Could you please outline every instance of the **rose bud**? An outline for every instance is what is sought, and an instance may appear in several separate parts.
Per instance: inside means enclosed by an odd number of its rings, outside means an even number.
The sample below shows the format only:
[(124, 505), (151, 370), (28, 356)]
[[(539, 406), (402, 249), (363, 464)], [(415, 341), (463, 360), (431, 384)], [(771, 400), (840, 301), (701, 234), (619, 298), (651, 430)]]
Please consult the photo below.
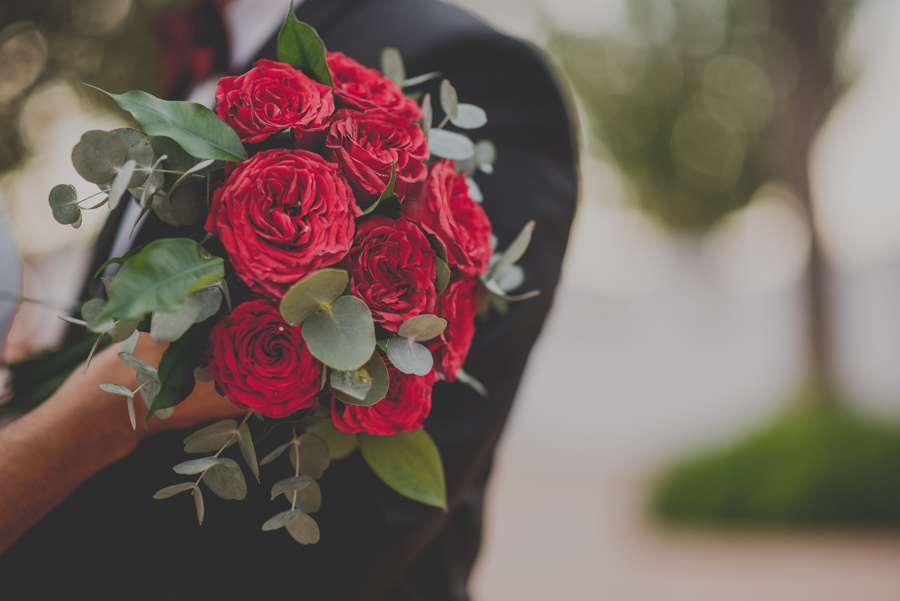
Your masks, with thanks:
[(349, 186), (336, 165), (311, 152), (300, 150), (274, 149), (258, 153), (245, 162), (229, 164), (225, 181), (213, 194), (206, 230), (219, 237), (237, 274), (256, 293), (280, 297), (295, 282), (320, 268), (335, 264), (345, 257), (351, 246), (355, 227), (354, 217), (360, 213)]

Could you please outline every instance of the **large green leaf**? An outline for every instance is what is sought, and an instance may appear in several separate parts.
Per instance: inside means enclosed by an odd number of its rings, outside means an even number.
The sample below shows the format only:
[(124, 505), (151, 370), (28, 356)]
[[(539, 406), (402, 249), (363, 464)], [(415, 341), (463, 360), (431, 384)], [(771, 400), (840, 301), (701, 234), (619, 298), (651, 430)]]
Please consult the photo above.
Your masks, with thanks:
[(159, 390), (154, 397), (145, 419), (145, 424), (151, 415), (158, 410), (176, 406), (186, 398), (193, 390), (195, 385), (194, 372), (203, 359), (204, 349), (215, 320), (208, 320), (194, 326), (178, 340), (171, 343), (162, 356), (158, 371), (160, 385)]
[(136, 319), (153, 312), (176, 312), (190, 294), (224, 276), (224, 261), (220, 258), (211, 256), (199, 243), (186, 238), (159, 239), (146, 245), (141, 251), (125, 260), (115, 275), (109, 291), (109, 301), (105, 311), (97, 318)]
[(326, 62), (326, 50), (323, 42), (313, 27), (298, 20), (293, 13), (293, 2), (278, 36), (278, 60), (301, 70), (321, 83), (333, 87), (334, 83)]
[(359, 444), (363, 457), (376, 474), (389, 486), (402, 495), (425, 504), (446, 509), (446, 492), (443, 468), (439, 452), (431, 437), (422, 429), (388, 436), (359, 435)]
[(113, 94), (99, 88), (90, 86), (112, 97), (121, 108), (131, 113), (138, 124), (145, 133), (155, 136), (165, 136), (174, 140), (193, 157), (200, 159), (218, 159), (228, 161), (246, 161), (247, 156), (238, 134), (226, 123), (208, 108), (197, 103), (182, 101), (166, 101), (141, 91), (133, 91), (122, 94)]

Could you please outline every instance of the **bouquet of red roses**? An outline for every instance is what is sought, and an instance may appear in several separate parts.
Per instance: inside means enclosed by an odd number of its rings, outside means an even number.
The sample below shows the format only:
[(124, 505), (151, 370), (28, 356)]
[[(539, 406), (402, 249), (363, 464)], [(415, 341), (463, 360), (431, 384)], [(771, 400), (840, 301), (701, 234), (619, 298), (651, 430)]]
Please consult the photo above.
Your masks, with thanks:
[[(185, 451), (205, 455), (173, 467), (192, 479), (156, 492), (157, 499), (191, 490), (201, 524), (204, 515), (200, 482), (223, 499), (242, 499), (248, 488), (240, 465), (222, 453), (235, 443), (257, 480), (260, 467), (287, 452), (294, 474), (273, 484), (272, 499), (283, 495), (291, 506), (262, 524), (264, 531), (284, 527), (299, 543), (315, 543), (320, 535), (311, 514), (319, 508), (322, 494), (316, 481), (331, 462), (359, 449), (376, 474), (399, 493), (437, 507), (445, 506), (443, 474), (437, 448), (422, 428), (431, 406), (431, 391), (437, 380), (463, 382), (484, 389), (461, 369), (473, 337), (475, 313), (493, 306), (501, 309), (523, 277), (515, 263), (529, 244), (531, 223), (504, 254), (494, 254), (491, 228), (471, 173), (492, 170), (494, 147), (445, 128), (475, 129), (487, 122), (483, 109), (459, 102), (448, 81), (440, 82), (440, 104), (446, 117), (434, 128), (429, 94), (419, 103), (402, 91), (439, 76), (435, 73), (407, 80), (398, 51), (385, 49), (381, 74), (339, 53), (327, 53), (318, 34), (289, 13), (278, 38), (278, 62), (261, 60), (247, 73), (218, 81), (215, 112), (195, 103), (167, 102), (137, 91), (112, 96), (142, 128), (87, 132), (72, 152), (73, 165), (84, 178), (99, 185), (103, 200), (91, 208), (114, 207), (130, 193), (144, 213), (151, 211), (175, 229), (172, 236), (154, 240), (106, 263), (122, 263), (106, 283), (107, 297), (85, 303), (81, 320), (66, 318), (99, 335), (122, 343), (120, 358), (137, 372), (137, 390), (113, 383), (100, 386), (125, 398), (135, 428), (134, 397), (139, 394), (151, 414), (164, 419), (193, 391), (195, 380), (214, 381), (219, 392), (248, 413), (242, 422), (225, 419), (185, 438)], [(80, 226), (82, 206), (71, 185), (54, 187), (49, 201), (58, 222)], [(141, 332), (169, 345), (158, 366), (151, 366), (133, 354)], [(292, 437), (258, 462), (253, 444), (284, 422), (291, 426)], [(255, 438), (247, 421), (253, 414), (264, 422)]]

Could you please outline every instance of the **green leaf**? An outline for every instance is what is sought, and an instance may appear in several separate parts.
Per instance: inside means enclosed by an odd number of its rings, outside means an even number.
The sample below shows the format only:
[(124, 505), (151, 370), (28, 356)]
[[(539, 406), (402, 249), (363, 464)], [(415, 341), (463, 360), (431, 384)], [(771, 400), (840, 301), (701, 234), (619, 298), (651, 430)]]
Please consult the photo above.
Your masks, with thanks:
[(363, 215), (366, 215), (374, 211), (377, 206), (383, 201), (389, 198), (397, 198), (394, 189), (396, 178), (396, 170), (395, 161), (392, 160), (391, 165), (391, 175), (388, 184), (373, 204), (363, 211)]
[(456, 374), (456, 380), (467, 385), (477, 392), (482, 398), (487, 398), (488, 394), (487, 390), (481, 382), (460, 368)]
[(130, 250), (120, 257), (114, 257), (109, 259), (101, 265), (99, 269), (94, 273), (94, 278), (96, 278), (110, 265), (123, 263), (128, 259), (140, 252), (143, 248), (143, 244)]
[(439, 257), (435, 257), (436, 272), (435, 287), (438, 295), (442, 294), (448, 285), (450, 277), (450, 270), (447, 262)]
[(313, 433), (321, 437), (325, 442), (328, 448), (332, 460), (338, 460), (344, 458), (358, 448), (357, 434), (347, 434), (337, 429), (330, 418), (321, 422), (307, 428), (307, 432)]
[(321, 312), (308, 318), (303, 324), (302, 335), (311, 354), (331, 368), (343, 371), (350, 371), (359, 368), (371, 357), (375, 347), (374, 323), (369, 309), (363, 301), (353, 296), (344, 296), (339, 298)]
[(485, 171), (484, 166), (492, 166), (496, 162), (497, 154), (495, 145), (489, 140), (481, 140), (474, 145), (474, 157), (476, 162), (482, 170), (489, 173), (492, 169)]
[(314, 513), (320, 509), (322, 500), (320, 487), (315, 480), (311, 480), (309, 485), (300, 490), (292, 491), (285, 491), (284, 496), (288, 503), (305, 513)]
[(197, 292), (188, 296), (180, 308), (174, 312), (154, 312), (152, 316), (150, 334), (153, 341), (158, 343), (177, 340), (197, 321), (203, 309), (203, 301)]
[(148, 244), (138, 253), (126, 260), (115, 274), (106, 310), (97, 318), (135, 319), (154, 312), (174, 312), (180, 309), (188, 295), (224, 276), (224, 261), (220, 258), (211, 256), (199, 243), (186, 238), (159, 239)]
[(136, 329), (129, 338), (122, 342), (120, 348), (123, 353), (129, 354), (133, 354), (139, 341), (141, 332)]
[(446, 494), (443, 468), (439, 452), (431, 437), (422, 429), (388, 436), (359, 435), (360, 449), (365, 460), (377, 475), (389, 486), (402, 495), (425, 504), (446, 509)]
[[(174, 140), (193, 157), (200, 159), (218, 159), (228, 161), (246, 161), (247, 156), (238, 134), (212, 111), (203, 105), (185, 101), (166, 101), (141, 91), (133, 91), (117, 95), (89, 85), (113, 98), (121, 108), (131, 113), (143, 131), (154, 136), (165, 136)], [(124, 148), (124, 143), (117, 137)]]
[(350, 278), (345, 270), (328, 268), (319, 270), (303, 278), (296, 283), (286, 292), (279, 305), (279, 311), (286, 322), (292, 325), (300, 325), (307, 319), (339, 298), (345, 289)]
[(145, 419), (145, 424), (149, 419), (150, 415), (159, 410), (174, 407), (186, 398), (193, 390), (196, 383), (192, 373), (202, 360), (209, 333), (214, 325), (211, 320), (201, 324), (197, 324), (178, 340), (170, 344), (163, 354), (160, 362), (159, 371), (160, 388), (153, 401)]
[(117, 357), (137, 372), (144, 374), (151, 378), (158, 378), (158, 374), (157, 369), (152, 366), (141, 359), (129, 353), (119, 352)]
[(430, 152), (434, 155), (445, 158), (456, 160), (464, 160), (474, 156), (474, 146), (470, 139), (460, 134), (442, 129), (432, 129), (428, 137), (428, 144)]
[(295, 469), (299, 469), (299, 473), (303, 475), (307, 475), (315, 479), (321, 478), (325, 470), (329, 467), (331, 459), (328, 447), (322, 438), (315, 434), (308, 432), (299, 437), (299, 444), (298, 451), (291, 454), (291, 461)]
[(479, 107), (475, 105), (464, 103), (459, 103), (457, 107), (457, 115), (450, 119), (451, 123), (456, 126), (465, 129), (476, 129), (484, 126), (487, 122), (487, 117), (485, 111)]
[(275, 499), (278, 495), (287, 491), (300, 490), (306, 487), (313, 481), (311, 477), (307, 475), (302, 475), (296, 477), (285, 479), (278, 482), (271, 488), (271, 499)]
[(365, 367), (361, 367), (360, 369), (350, 372), (331, 370), (330, 385), (332, 389), (342, 392), (356, 401), (364, 401), (368, 392), (372, 387), (373, 381), (365, 369)]
[(197, 474), (205, 471), (222, 461), (222, 459), (215, 457), (204, 457), (180, 463), (173, 467), (173, 471), (180, 474), (187, 475)]
[(458, 96), (455, 89), (448, 80), (444, 79), (440, 85), (440, 102), (443, 112), (452, 119), (458, 117)]
[(302, 544), (314, 544), (318, 542), (320, 538), (320, 531), (314, 519), (304, 513), (301, 513), (286, 525), (286, 529), (291, 536), (298, 542)]
[(214, 494), (225, 500), (240, 500), (245, 498), (247, 493), (247, 484), (239, 465), (233, 460), (226, 458), (219, 458), (219, 462), (211, 467), (204, 476), (203, 480)]
[(241, 453), (245, 461), (259, 483), (259, 466), (249, 427), (245, 422), (240, 427), (238, 431), (238, 440)]
[(122, 320), (116, 321), (114, 327), (110, 333), (111, 338), (114, 343), (127, 341), (133, 335), (142, 321), (141, 319), (135, 319), (133, 320)]
[(409, 319), (402, 324), (398, 329), (398, 335), (411, 340), (418, 341), (425, 341), (430, 340), (441, 334), (447, 328), (447, 320), (431, 314), (420, 314)]
[[(151, 408), (153, 398), (158, 394), (160, 386), (158, 378), (152, 378), (139, 371), (136, 376), (137, 385), (140, 389), (139, 393), (143, 402), (147, 409)], [(166, 419), (171, 416), (173, 409), (169, 408), (154, 412), (159, 419)]]
[(302, 513), (299, 509), (293, 509), (284, 511), (271, 518), (264, 523), (262, 527), (262, 531), (269, 531), (279, 529), (287, 525), (289, 522)]
[(88, 324), (88, 329), (96, 333), (107, 332), (115, 327), (115, 320), (111, 317), (103, 317), (109, 305), (103, 299), (95, 298), (84, 303), (81, 312), (83, 318)]
[[(207, 426), (191, 434), (184, 439), (184, 451), (190, 453), (198, 453), (217, 452), (237, 431), (237, 422), (233, 419), (226, 419)], [(228, 446), (237, 442), (237, 437), (235, 436)]]
[(422, 101), (422, 112), (423, 116), (422, 121), (422, 127), (424, 135), (428, 140), (433, 123), (433, 111), (430, 93), (426, 93)]
[(398, 86), (402, 88), (406, 79), (405, 70), (402, 58), (399, 51), (395, 48), (391, 47), (385, 47), (381, 53), (380, 60), (381, 70), (384, 75)]
[(523, 256), (529, 245), (535, 224), (534, 220), (530, 220), (524, 227), (506, 251), (502, 254), (500, 259), (493, 265), (484, 277), (484, 281), (489, 281), (517, 262)]
[(78, 205), (77, 192), (74, 186), (67, 184), (61, 184), (54, 187), (49, 194), (49, 203), (55, 220), (59, 223), (65, 225), (73, 225), (77, 223), (79, 225), (82, 218), (82, 210)]
[(169, 498), (179, 493), (196, 488), (195, 484), (192, 482), (185, 482), (164, 488), (156, 492), (153, 496), (154, 499), (162, 499)]
[(195, 487), (193, 493), (195, 502), (195, 506), (198, 518), (198, 524), (201, 525), (203, 520), (205, 511), (204, 506), (201, 490), (199, 487)]
[(422, 376), (427, 375), (433, 367), (434, 360), (430, 351), (425, 346), (415, 341), (398, 336), (389, 339), (386, 348), (386, 352), (394, 367), (404, 373)]
[(279, 457), (292, 443), (292, 441), (283, 444), (276, 448), (265, 456), (259, 463), (259, 465), (266, 465), (270, 463)]
[(348, 404), (362, 406), (371, 406), (383, 399), (389, 390), (389, 373), (383, 359), (376, 350), (370, 358), (359, 370), (365, 370), (367, 375), (371, 380), (371, 385), (362, 400), (348, 393), (340, 387), (335, 385), (335, 378), (341, 378), (340, 374), (352, 374), (356, 372), (347, 372), (331, 371), (331, 392), (340, 400)]
[(176, 226), (197, 225), (205, 222), (207, 215), (207, 186), (201, 182), (190, 182), (181, 186), (176, 190), (163, 197), (158, 197), (154, 202), (154, 211), (158, 205), (167, 205), (168, 215), (176, 222)]
[(76, 170), (85, 180), (99, 185), (108, 183), (116, 177), (119, 169), (126, 161), (128, 147), (124, 140), (114, 133), (97, 130), (92, 130), (83, 134), (78, 144), (72, 150), (72, 162)]
[(124, 396), (129, 398), (133, 398), (133, 392), (128, 388), (124, 386), (119, 384), (109, 383), (102, 383), (98, 385), (104, 391), (115, 394)]
[(539, 295), (541, 291), (535, 290), (516, 295), (510, 295), (498, 284), (496, 280), (489, 280), (483, 283), (485, 287), (493, 296), (506, 301), (520, 301), (529, 299)]
[(305, 23), (299, 21), (293, 13), (293, 1), (278, 36), (277, 43), (278, 61), (288, 64), (295, 68), (303, 71), (308, 75), (319, 82), (330, 87), (334, 86), (332, 75), (327, 67), (325, 46), (315, 29)]

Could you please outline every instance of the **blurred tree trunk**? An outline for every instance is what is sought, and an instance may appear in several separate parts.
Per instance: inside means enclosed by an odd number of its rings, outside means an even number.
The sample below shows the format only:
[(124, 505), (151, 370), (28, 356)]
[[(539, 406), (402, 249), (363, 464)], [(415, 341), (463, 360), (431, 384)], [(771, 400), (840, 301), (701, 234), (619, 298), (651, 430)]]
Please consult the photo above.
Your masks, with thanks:
[[(806, 207), (811, 235), (810, 257), (807, 276), (807, 329), (810, 376), (811, 384), (821, 392), (829, 392), (832, 384), (831, 353), (833, 339), (830, 324), (830, 313), (827, 271), (822, 251), (821, 241), (814, 224), (808, 168), (809, 153), (814, 136), (824, 120), (833, 101), (833, 67), (836, 31), (829, 0), (777, 0), (772, 3), (775, 25), (785, 36), (793, 48), (798, 66), (796, 85), (788, 101), (791, 135), (786, 149), (787, 159), (780, 175), (787, 180)], [(830, 394), (813, 395), (827, 404)]]

